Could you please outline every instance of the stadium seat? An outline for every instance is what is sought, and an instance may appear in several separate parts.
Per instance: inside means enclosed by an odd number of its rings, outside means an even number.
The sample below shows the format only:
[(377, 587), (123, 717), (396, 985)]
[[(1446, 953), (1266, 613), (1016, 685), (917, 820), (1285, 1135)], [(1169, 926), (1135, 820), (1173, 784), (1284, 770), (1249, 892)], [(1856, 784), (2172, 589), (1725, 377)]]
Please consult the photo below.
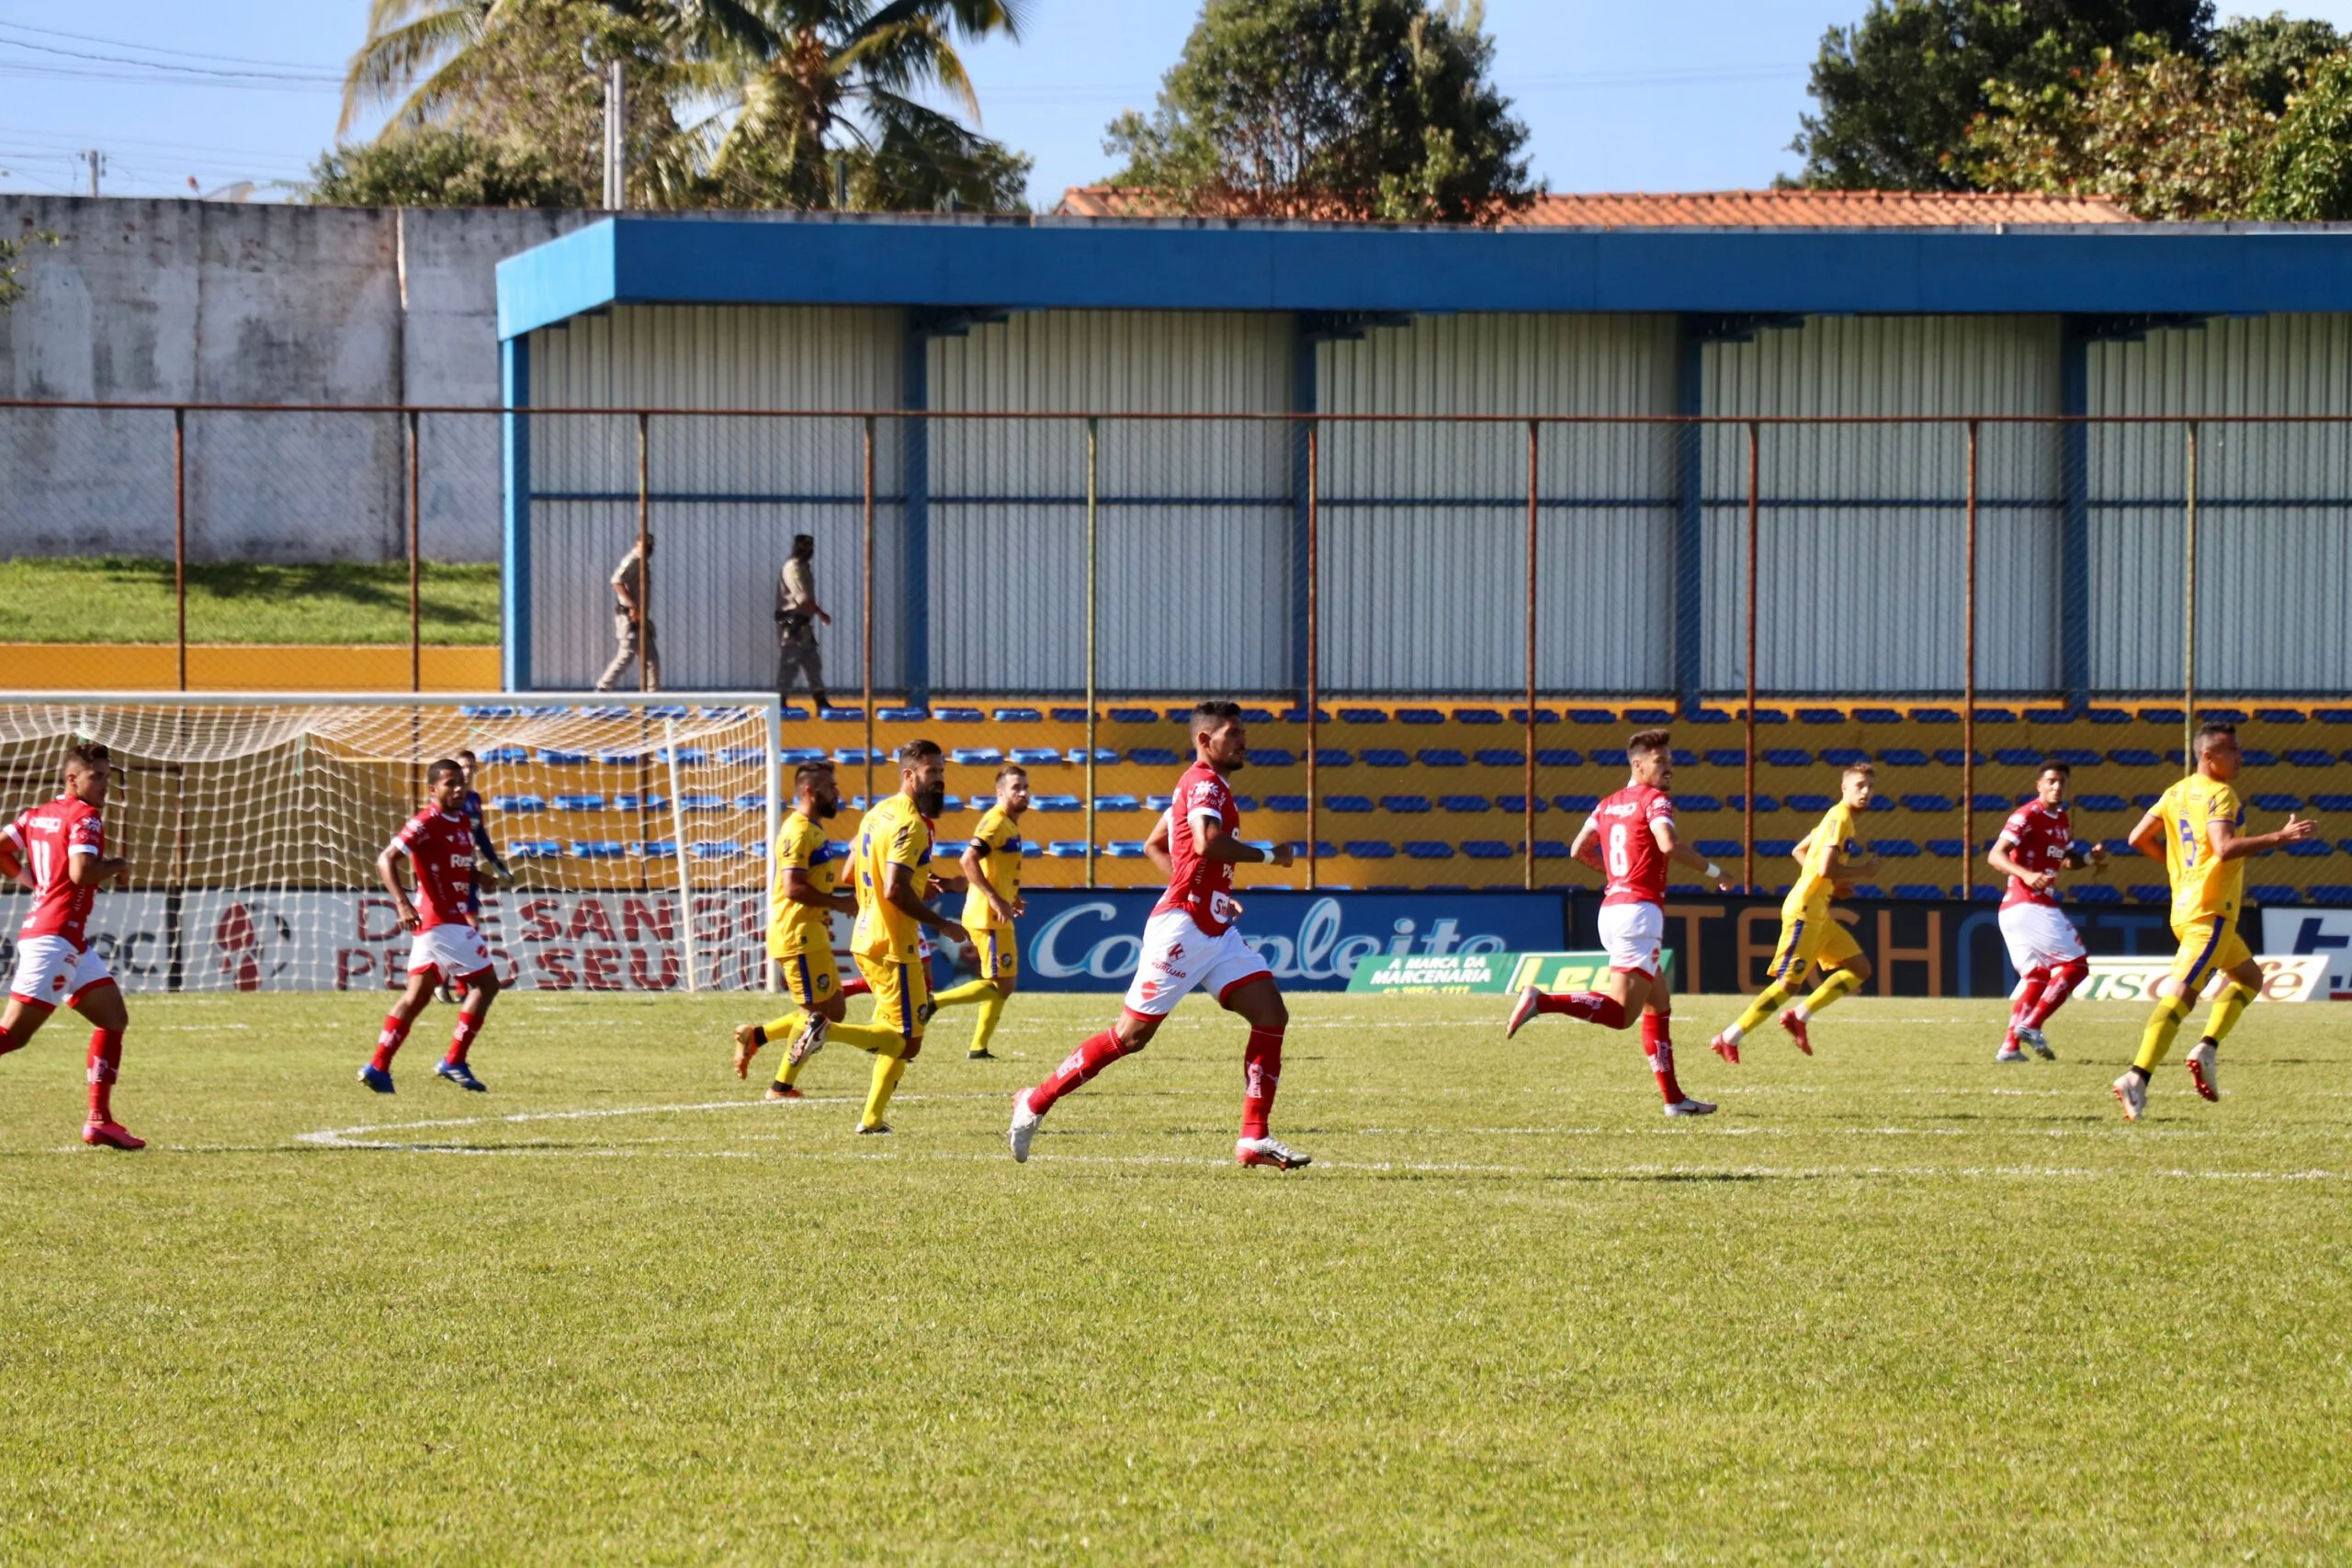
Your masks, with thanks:
[(2320, 794), (2310, 797), (2314, 810), (2335, 814), (2352, 812), (2352, 795)]
[(2069, 900), (2080, 904), (2120, 904), (2124, 897), (2123, 892), (2112, 886), (2096, 883), (2086, 883), (2074, 886), (2067, 890), (2066, 897)]
[(2260, 769), (2275, 768), (2278, 764), (2278, 759), (2274, 753), (2265, 749), (2249, 747), (2243, 750), (2243, 761), (2245, 766)]
[(1598, 807), (1600, 796), (1581, 794), (1567, 794), (1554, 797), (1554, 802), (1561, 811), (1578, 815), (1589, 814)]
[(2302, 767), (2333, 767), (2337, 759), (2328, 750), (2304, 748), (2289, 750), (2282, 753), (2284, 761), (2290, 766)]
[(1821, 761), (1825, 764), (1842, 768), (1870, 761), (1870, 754), (1861, 749), (1847, 747), (1824, 748), (1819, 754)]
[(537, 761), (544, 766), (571, 766), (585, 765), (590, 760), (587, 752), (548, 748), (542, 748), (537, 754)]
[(2036, 707), (2025, 710), (2022, 716), (2025, 724), (2039, 727), (2065, 725), (2074, 722), (2075, 716), (2072, 709), (2065, 707)]
[(1855, 722), (1874, 727), (1900, 724), (1904, 721), (1904, 716), (1899, 711), (1890, 707), (1870, 706), (1856, 706), (1850, 714)]
[(2292, 906), (2300, 901), (2297, 888), (2284, 885), (2248, 885), (2246, 891), (2252, 903), (2266, 906)]
[(1789, 721), (1789, 715), (1784, 711), (1777, 708), (1758, 706), (1755, 711), (1755, 721), (1758, 726), (1772, 725), (1786, 725)]
[(1742, 856), (1745, 851), (1742, 840), (1724, 839), (1703, 839), (1697, 841), (1696, 846), (1700, 852), (1715, 861), (1724, 862)]
[(2060, 761), (2077, 769), (2098, 766), (2101, 761), (2100, 754), (2095, 750), (2075, 748), (2058, 748), (2050, 752), (2044, 760)]
[(1064, 760), (1058, 749), (1048, 747), (1015, 747), (1011, 750), (1009, 760), (1012, 762), (1023, 766), (1042, 766), (1057, 764)]
[[(1523, 817), (1528, 814), (1527, 796), (1521, 795), (1504, 795), (1496, 796), (1496, 805), (1498, 810), (1516, 817)], [(1533, 800), (1533, 813), (1541, 816), (1552, 808), (1547, 801), (1539, 796)]]
[(2082, 810), (2099, 813), (2120, 813), (2129, 809), (2128, 803), (2120, 795), (2105, 794), (2083, 795), (2074, 804)]
[(2330, 857), (2334, 852), (2324, 840), (2314, 839), (2285, 846), (2283, 852), (2291, 857), (2303, 859)]
[(573, 840), (568, 850), (571, 858), (586, 860), (616, 860), (626, 858), (628, 852), (624, 844), (616, 840)]
[[(1957, 748), (1938, 749), (1933, 754), (1933, 760), (1938, 765), (1953, 769), (1962, 768), (1970, 761), (1970, 756), (1967, 751)], [(1973, 760), (1976, 765), (1984, 767), (1991, 760), (1982, 751), (1975, 753)]]
[(1675, 716), (1670, 709), (1647, 706), (1626, 707), (1623, 716), (1624, 722), (1630, 725), (1653, 726), (1666, 725), (1673, 722)]
[(1362, 795), (1334, 795), (1327, 797), (1323, 803), (1323, 809), (1340, 814), (1365, 814), (1374, 810), (1374, 804), (1370, 798)]
[(1501, 860), (1516, 857), (1516, 847), (1500, 840), (1471, 840), (1463, 841), (1459, 846), (1464, 855), (1475, 860)]
[(1702, 706), (1685, 717), (1683, 722), (1706, 726), (1727, 725), (1732, 722), (1732, 716), (1726, 711), (1718, 707)]
[(598, 794), (562, 794), (553, 797), (552, 805), (556, 810), (583, 812), (605, 810), (605, 797)]
[[(1754, 809), (1758, 816), (1773, 813), (1780, 809), (1780, 803), (1777, 797), (1759, 794), (1754, 797)], [(1745, 814), (1748, 807), (1748, 797), (1739, 793), (1726, 797), (1726, 805), (1728, 809)]]
[(1275, 722), (1275, 716), (1271, 709), (1261, 706), (1243, 705), (1239, 717), (1248, 725), (1268, 725)]
[(1104, 852), (1107, 857), (1114, 859), (1147, 859), (1144, 842), (1140, 840), (1114, 840), (1105, 845)]
[(1799, 723), (1809, 725), (1821, 725), (1840, 724), (1847, 721), (1847, 716), (1839, 710), (1832, 708), (1810, 707), (1800, 707), (1795, 711)]
[(829, 753), (819, 748), (796, 747), (780, 749), (777, 753), (778, 761), (786, 768), (795, 768), (805, 763), (822, 761), (828, 760)]
[(733, 799), (733, 805), (736, 809), (748, 812), (763, 811), (767, 803), (767, 796), (763, 791), (738, 794)]
[(2135, 722), (2133, 716), (2125, 710), (2109, 707), (2091, 707), (2085, 715), (2088, 721), (2096, 725), (2121, 725)]
[(1467, 759), (1462, 751), (1448, 748), (1430, 748), (1418, 750), (1414, 755), (1424, 767), (1460, 768), (1467, 765)]
[(1740, 768), (1745, 766), (1747, 758), (1745, 750), (1740, 749), (1712, 749), (1704, 752), (1704, 759), (1709, 765), (1721, 768)]
[(1250, 752), (1250, 765), (1256, 769), (1286, 769), (1298, 765), (1300, 761), (1298, 755), (1285, 749), (1269, 747), (1263, 748), (1253, 746)]
[(1796, 840), (1773, 839), (1770, 840), (1758, 839), (1756, 843), (1758, 855), (1776, 860), (1789, 858), (1793, 852)]
[(1183, 764), (1175, 750), (1159, 748), (1140, 748), (1132, 750), (1127, 753), (1128, 761), (1133, 764), (1149, 767), (1163, 768), (1178, 767)]
[(630, 791), (612, 795), (609, 808), (616, 811), (627, 812), (637, 811), (650, 812), (665, 809), (668, 804), (667, 798), (655, 791), (640, 795)]
[(1912, 709), (1910, 714), (1911, 721), (1917, 724), (1935, 725), (1954, 725), (1962, 723), (1962, 716), (1958, 711), (1945, 707), (1929, 706)]
[(2337, 725), (2352, 724), (2352, 708), (2332, 707), (2322, 707), (2312, 710), (2312, 717), (2322, 724)]
[(1535, 754), (1538, 766), (1545, 768), (1567, 767), (1571, 768), (1584, 766), (1584, 759), (1579, 752), (1572, 749), (1539, 748)]
[(1524, 752), (1515, 749), (1487, 748), (1473, 752), (1473, 759), (1479, 766), (1492, 768), (1519, 768), (1523, 766), (1525, 759)]
[(2138, 710), (2139, 716), (2143, 722), (2174, 728), (2179, 727), (2185, 723), (2185, 716), (2181, 709), (2173, 707), (2150, 707)]
[(1940, 899), (1950, 896), (1950, 889), (1939, 884), (1898, 884), (1894, 886), (1891, 891), (1894, 897), (1900, 899), (1930, 900)]
[(1094, 799), (1094, 806), (1097, 813), (1132, 813), (1143, 811), (1144, 807), (1137, 796), (1126, 794), (1098, 795)]
[(689, 852), (695, 860), (728, 860), (743, 858), (745, 852), (742, 845), (733, 840), (695, 840), (690, 847)]
[(954, 748), (948, 752), (950, 762), (961, 766), (999, 766), (1004, 761), (1002, 751), (993, 747)]
[(2017, 716), (2013, 711), (2000, 707), (1980, 707), (1977, 712), (1978, 722), (1984, 724), (2013, 725), (2018, 722)]
[(1392, 795), (1380, 797), (1381, 808), (1392, 813), (1418, 815), (1428, 814), (1432, 807), (1427, 796), (1416, 795)]
[(1446, 716), (1442, 710), (1424, 707), (1399, 707), (1395, 714), (1396, 720), (1402, 724), (1419, 726), (1442, 725), (1446, 720)]
[(1696, 752), (1679, 747), (1671, 749), (1670, 759), (1674, 766), (1687, 768), (1699, 766), (1700, 759)]
[(1089, 716), (1088, 711), (1085, 707), (1058, 706), (1048, 709), (1048, 717), (1057, 724), (1084, 725)]
[(859, 748), (841, 748), (832, 752), (834, 761), (841, 767), (860, 767), (870, 760), (877, 765), (887, 763), (891, 760), (888, 753), (879, 750), (870, 753)]
[(1918, 858), (1922, 852), (1919, 844), (1908, 839), (1891, 838), (1873, 840), (1872, 848), (1882, 858), (1901, 859)]
[(1245, 795), (1238, 795), (1233, 798), (1237, 808), (1245, 815), (1254, 813), (1259, 809), (1260, 803), (1255, 797)]
[(2006, 767), (2030, 768), (2038, 766), (2044, 759), (2042, 753), (2039, 749), (2018, 748), (2003, 748), (1995, 750), (1993, 756), (1995, 762)]
[(933, 710), (932, 718), (936, 723), (981, 723), (986, 716), (980, 708), (957, 706), (940, 706)]
[(1977, 812), (1987, 813), (2005, 818), (2018, 803), (2011, 796), (1991, 793), (1980, 793), (1973, 797), (1973, 809)]
[(1353, 765), (1355, 761), (1353, 754), (1345, 749), (1336, 748), (1317, 748), (1313, 754), (1317, 769), (1346, 767)]
[(1396, 749), (1380, 748), (1364, 750), (1361, 754), (1361, 759), (1365, 765), (1384, 769), (1406, 768), (1411, 765), (1411, 758), (1408, 752)]
[(1489, 708), (1467, 707), (1453, 709), (1452, 716), (1454, 721), (1463, 725), (1480, 726), (1501, 725), (1504, 721), (1504, 715), (1499, 710)]
[(484, 749), (479, 755), (477, 761), (483, 765), (511, 765), (523, 763), (528, 761), (529, 753), (524, 747), (509, 745)]
[(489, 805), (495, 810), (511, 813), (533, 813), (545, 811), (548, 806), (545, 798), (534, 794), (493, 795)]
[[(1967, 846), (1963, 840), (1956, 839), (1940, 838), (1928, 840), (1925, 844), (1926, 853), (1939, 858), (1951, 859), (1966, 858), (1968, 852)], [(1878, 840), (1876, 844), (1883, 852), (1884, 845), (1891, 840)]]
[(1048, 857), (1061, 859), (1084, 859), (1090, 848), (1087, 840), (1055, 840), (1047, 843), (1046, 852)]
[(1078, 795), (1067, 794), (1050, 794), (1033, 796), (1032, 809), (1049, 813), (1074, 812), (1082, 809), (1082, 803)]
[(1113, 707), (1108, 710), (1107, 716), (1111, 722), (1125, 724), (1154, 724), (1161, 721), (1159, 715), (1154, 709), (1133, 707)]
[(910, 706), (885, 707), (877, 709), (876, 716), (877, 722), (893, 723), (923, 723), (932, 716), (927, 708)]
[(1451, 814), (1476, 814), (1489, 812), (1493, 808), (1487, 797), (1478, 795), (1442, 795), (1438, 799), (1439, 807)]
[(1761, 760), (1774, 766), (1790, 768), (1805, 767), (1813, 764), (1813, 754), (1802, 749), (1785, 748), (1771, 748), (1761, 751)]
[(1628, 753), (1624, 750), (1616, 748), (1595, 749), (1590, 754), (1591, 765), (1613, 771), (1628, 768), (1629, 764)]
[(1454, 859), (1455, 851), (1452, 844), (1440, 840), (1407, 840), (1403, 847), (1408, 858), (1427, 861)]
[(1043, 716), (1038, 709), (1032, 707), (999, 707), (993, 710), (991, 716), (996, 723), (1012, 723), (1035, 724), (1042, 721)]
[(1165, 794), (1150, 794), (1145, 797), (1146, 809), (1153, 811), (1163, 811), (1172, 805), (1172, 795)]
[(1393, 858), (1396, 852), (1394, 846), (1384, 840), (1347, 840), (1342, 847), (1345, 854), (1352, 858), (1367, 860), (1385, 860)]
[(2108, 761), (2116, 766), (2144, 768), (2159, 766), (2163, 761), (2156, 752), (2145, 749), (2128, 748), (2110, 750), (2108, 754)]
[(663, 860), (675, 858), (676, 847), (673, 840), (658, 840), (639, 842), (630, 846), (632, 852), (639, 858), (651, 860)]
[(1835, 802), (1827, 795), (1814, 794), (1804, 794), (1786, 796), (1786, 803), (1790, 809), (1808, 813), (1826, 813)]
[[(1097, 747), (1093, 754), (1093, 760), (1098, 766), (1115, 766), (1121, 761), (1120, 753), (1111, 749)], [(1087, 749), (1081, 745), (1069, 748), (1063, 754), (1063, 759), (1070, 764), (1082, 767), (1088, 760)], [(1250, 761), (1261, 765), (1273, 765), (1271, 763), (1261, 763), (1253, 750)]]
[(1724, 808), (1722, 800), (1714, 795), (1699, 792), (1688, 795), (1677, 795), (1675, 802), (1678, 814), (1718, 812)]
[(2322, 886), (2306, 889), (2306, 897), (2311, 903), (2326, 907), (2352, 907), (2352, 886)]
[(2208, 706), (2199, 708), (2198, 716), (2201, 719), (2241, 725), (2247, 723), (2249, 716), (2245, 710), (2223, 706)]
[(827, 707), (821, 715), (822, 721), (832, 723), (848, 723), (862, 722), (865, 716), (861, 707)]
[(2256, 808), (2265, 811), (2290, 813), (2300, 809), (2301, 803), (2298, 797), (2290, 794), (2267, 792), (2251, 795), (2251, 802)]
[(1915, 812), (1931, 814), (1950, 814), (1956, 809), (1955, 803), (1948, 796), (1939, 794), (1912, 794), (1900, 796), (1901, 803), (1905, 809)]
[(1611, 710), (1592, 708), (1569, 708), (1566, 712), (1568, 722), (1580, 726), (1604, 726), (1613, 728), (1618, 724), (1617, 716)]
[(1279, 795), (1267, 797), (1266, 807), (1269, 811), (1280, 814), (1297, 814), (1306, 812), (1309, 805), (1308, 797), (1304, 795)]
[(1568, 844), (1559, 840), (1537, 840), (1532, 847), (1533, 858), (1541, 860), (1551, 859), (1569, 859)]
[(2170, 901), (2169, 888), (2163, 885), (2138, 884), (2130, 886), (2128, 892), (2132, 901), (2143, 904), (2168, 905)]
[(1340, 722), (1350, 724), (1379, 725), (1388, 722), (1388, 714), (1382, 709), (1363, 707), (1342, 707), (1338, 710), (1338, 716)]

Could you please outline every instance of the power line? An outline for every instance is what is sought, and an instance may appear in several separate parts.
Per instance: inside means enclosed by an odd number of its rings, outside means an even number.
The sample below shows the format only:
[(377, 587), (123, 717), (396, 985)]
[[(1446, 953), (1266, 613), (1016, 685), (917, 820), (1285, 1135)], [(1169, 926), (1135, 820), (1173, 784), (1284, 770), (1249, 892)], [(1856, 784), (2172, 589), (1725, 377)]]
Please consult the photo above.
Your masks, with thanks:
[(320, 71), (333, 68), (308, 62), (267, 61), (246, 57), (209, 53), (63, 31), (0, 18), (0, 29), (26, 32), (154, 54), (174, 55), (185, 58), (300, 71)]
[(73, 49), (18, 39), (0, 37), (0, 46), (78, 60), (129, 66), (149, 71), (254, 82), (268, 81), (341, 82), (341, 73), (329, 74), (311, 69), (296, 72), (266, 71), (258, 69), (233, 70), (162, 61), (151, 61)]

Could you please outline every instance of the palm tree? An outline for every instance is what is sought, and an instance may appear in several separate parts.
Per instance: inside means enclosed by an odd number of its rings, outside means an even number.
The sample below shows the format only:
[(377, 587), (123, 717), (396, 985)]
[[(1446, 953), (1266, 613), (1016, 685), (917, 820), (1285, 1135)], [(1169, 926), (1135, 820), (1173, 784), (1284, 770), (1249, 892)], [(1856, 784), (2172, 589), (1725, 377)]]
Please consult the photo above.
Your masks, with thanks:
[(370, 0), (367, 39), (348, 65), (336, 135), (346, 134), (363, 108), (400, 99), (387, 127), (412, 127), (430, 121), (447, 107), (461, 79), (468, 54), (481, 40), (500, 0)]

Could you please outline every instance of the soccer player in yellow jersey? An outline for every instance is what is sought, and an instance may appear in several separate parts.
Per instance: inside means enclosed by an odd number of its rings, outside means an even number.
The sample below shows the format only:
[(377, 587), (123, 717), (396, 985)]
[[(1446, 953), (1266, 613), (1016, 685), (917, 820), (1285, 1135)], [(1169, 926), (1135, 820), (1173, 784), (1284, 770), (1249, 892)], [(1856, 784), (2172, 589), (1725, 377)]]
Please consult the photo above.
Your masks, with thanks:
[(983, 815), (960, 859), (967, 888), (962, 920), (978, 952), (980, 972), (978, 978), (936, 994), (934, 1010), (972, 1003), (979, 1009), (967, 1059), (993, 1060), (989, 1045), (1017, 979), (1017, 942), (1013, 922), (1026, 908), (1019, 892), (1023, 846), (1018, 825), (1031, 800), (1026, 770), (1009, 763), (996, 776), (996, 803)]
[[(877, 1051), (867, 1100), (857, 1132), (869, 1134), (890, 1133), (883, 1115), (907, 1065), (920, 1053), (925, 1025), (933, 1010), (926, 962), (920, 949), (919, 927), (930, 927), (950, 942), (961, 942), (967, 934), (960, 924), (937, 914), (922, 902), (933, 883), (958, 889), (962, 879), (933, 878), (929, 872), (933, 844), (933, 823), (944, 803), (944, 756), (936, 742), (916, 739), (898, 750), (900, 788), (868, 809), (856, 830), (850, 857), (857, 911), (851, 951), (876, 999), (872, 1027), (894, 1036), (889, 1048)], [(793, 1048), (797, 1057), (814, 1055), (834, 1032), (820, 1016), (811, 1021)]]
[(1807, 1026), (1811, 1016), (1860, 989), (1870, 978), (1872, 968), (1844, 925), (1831, 913), (1832, 899), (1855, 881), (1876, 875), (1879, 863), (1875, 853), (1865, 854), (1859, 829), (1860, 814), (1868, 809), (1874, 789), (1874, 767), (1865, 761), (1846, 767), (1841, 776), (1841, 797), (1792, 852), (1803, 870), (1783, 902), (1781, 930), (1766, 986), (1738, 1019), (1710, 1042), (1716, 1053), (1736, 1065), (1739, 1042), (1817, 973), (1825, 976), (1812, 993), (1781, 1014), (1779, 1021), (1803, 1053), (1812, 1054)]
[(2187, 1057), (2194, 1088), (2208, 1101), (2218, 1099), (2217, 1048), (2262, 987), (2261, 970), (2234, 928), (2243, 896), (2243, 859), (2309, 839), (2315, 826), (2290, 814), (2280, 830), (2269, 834), (2244, 835), (2245, 807), (2232, 785), (2243, 761), (2234, 725), (2207, 721), (2194, 734), (2196, 773), (2169, 787), (2132, 830), (2128, 842), (2142, 854), (2165, 862), (2172, 891), (2170, 923), (2179, 943), (2167, 987), (2145, 1027), (2135, 1063), (2111, 1086), (2127, 1119), (2137, 1121), (2144, 1111), (2147, 1084), (2211, 976), (2219, 972), (2230, 977), (2214, 1000), (2202, 1038)]
[[(845, 1002), (831, 940), (831, 915), (855, 913), (854, 897), (838, 885), (844, 847), (829, 841), (823, 825), (839, 814), (841, 803), (832, 762), (823, 761), (801, 764), (795, 772), (795, 806), (785, 814), (774, 851), (776, 870), (765, 946), (797, 1010), (764, 1024), (736, 1025), (734, 1068), (741, 1078), (761, 1045), (778, 1040), (797, 1048), (811, 1019), (824, 1019), (833, 1038), (872, 1052), (896, 1048), (899, 1037), (883, 1029), (844, 1026)], [(797, 1076), (809, 1053), (791, 1048), (764, 1098), (771, 1100), (799, 1099)]]

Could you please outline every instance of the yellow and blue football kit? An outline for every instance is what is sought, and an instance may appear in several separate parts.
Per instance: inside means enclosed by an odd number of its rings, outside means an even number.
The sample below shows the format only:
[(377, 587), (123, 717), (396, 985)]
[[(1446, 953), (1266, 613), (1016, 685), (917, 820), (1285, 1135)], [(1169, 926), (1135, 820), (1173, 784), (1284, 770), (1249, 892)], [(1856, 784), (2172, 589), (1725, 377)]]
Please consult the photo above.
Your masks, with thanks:
[(1788, 1026), (1804, 1049), (1811, 1050), (1801, 1028), (1813, 1015), (1859, 988), (1860, 978), (1848, 964), (1861, 955), (1858, 942), (1831, 911), (1834, 892), (1833, 856), (1859, 859), (1862, 852), (1854, 810), (1841, 800), (1830, 807), (1807, 840), (1799, 876), (1783, 901), (1781, 932), (1764, 988), (1717, 1040), (1736, 1049), (1738, 1040), (1799, 993), (1810, 976), (1826, 968), (1829, 976), (1792, 1011), (1796, 1022)]
[[(933, 1003), (937, 1009), (969, 1004), (979, 1009), (967, 1056), (984, 1059), (1005, 1005), (1007, 989), (1016, 978), (1018, 966), (1017, 936), (1011, 921), (999, 921), (989, 897), (976, 881), (967, 893), (962, 920), (971, 938), (979, 960), (979, 977), (938, 993)], [(1009, 906), (1018, 899), (1022, 867), (1023, 842), (1015, 817), (1001, 804), (984, 813), (968, 845), (1001, 900)]]
[(885, 895), (888, 866), (905, 867), (919, 893), (931, 863), (933, 841), (932, 827), (904, 793), (891, 795), (869, 810), (859, 825), (851, 857), (858, 911), (852, 937), (852, 953), (874, 990), (876, 1024), (894, 1030), (910, 1047), (918, 1044), (931, 1010), (927, 966), (921, 952), (919, 925), (914, 916), (890, 903)]
[[(2242, 859), (2223, 860), (2213, 849), (2210, 829), (2218, 821), (2237, 829), (2245, 824), (2245, 807), (2230, 784), (2198, 773), (2179, 781), (2165, 791), (2150, 811), (2164, 829), (2167, 874), (2172, 891), (2170, 922), (2179, 946), (2171, 967), (2175, 994), (2160, 998), (2145, 1027), (2134, 1066), (2143, 1077), (2160, 1065), (2207, 983), (2216, 972), (2226, 973), (2247, 962), (2252, 953), (2235, 929), (2245, 881)], [(2234, 978), (2216, 996), (2203, 1036), (2219, 1043), (2234, 1026), (2256, 992)]]
[(766, 940), (767, 952), (778, 964), (786, 988), (802, 1009), (817, 1008), (839, 993), (840, 976), (832, 945), (831, 910), (794, 900), (786, 894), (785, 871), (799, 871), (812, 892), (828, 898), (837, 891), (837, 871), (843, 851), (827, 840), (821, 828), (796, 809), (786, 813), (775, 845), (775, 876), (771, 897), (771, 916)]

